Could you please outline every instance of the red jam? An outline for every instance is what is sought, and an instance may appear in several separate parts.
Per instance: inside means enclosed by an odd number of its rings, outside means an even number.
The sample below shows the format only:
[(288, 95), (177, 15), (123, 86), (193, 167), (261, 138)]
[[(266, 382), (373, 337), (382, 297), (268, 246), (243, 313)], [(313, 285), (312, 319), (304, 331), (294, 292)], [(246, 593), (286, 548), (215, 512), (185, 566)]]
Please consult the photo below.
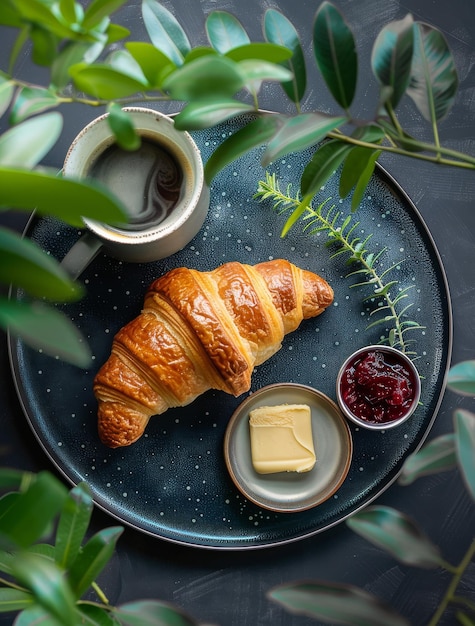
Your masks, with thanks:
[(407, 414), (413, 403), (416, 386), (413, 373), (395, 355), (381, 351), (371, 351), (357, 357), (345, 370), (341, 379), (340, 388), (342, 398), (348, 408), (356, 417), (369, 423), (387, 423), (398, 419)]

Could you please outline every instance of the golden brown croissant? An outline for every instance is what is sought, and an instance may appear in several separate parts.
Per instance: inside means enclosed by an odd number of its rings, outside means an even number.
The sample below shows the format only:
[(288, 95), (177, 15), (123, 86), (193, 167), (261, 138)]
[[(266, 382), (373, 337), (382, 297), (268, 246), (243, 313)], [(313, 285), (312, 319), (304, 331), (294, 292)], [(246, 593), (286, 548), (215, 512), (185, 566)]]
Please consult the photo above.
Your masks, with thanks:
[(98, 402), (98, 428), (101, 441), (111, 447), (126, 446), (136, 441), (143, 433), (150, 417), (164, 412), (171, 407), (184, 406), (209, 389), (217, 389), (237, 396), (250, 389), (253, 368), (266, 360), (280, 348), (284, 335), (296, 329), (302, 320), (319, 315), (333, 301), (333, 291), (324, 279), (285, 260), (275, 260), (252, 266), (235, 262), (227, 263), (210, 272), (181, 268), (174, 269), (152, 283), (146, 295), (142, 313), (119, 331), (114, 338), (111, 355), (95, 377), (94, 392)]

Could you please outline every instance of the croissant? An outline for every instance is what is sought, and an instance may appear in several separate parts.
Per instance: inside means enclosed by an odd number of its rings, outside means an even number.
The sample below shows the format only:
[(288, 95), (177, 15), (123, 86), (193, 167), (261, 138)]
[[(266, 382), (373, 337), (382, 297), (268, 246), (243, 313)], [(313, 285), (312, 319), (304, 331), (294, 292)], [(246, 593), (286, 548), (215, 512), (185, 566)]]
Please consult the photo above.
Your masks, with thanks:
[(284, 335), (296, 330), (302, 320), (319, 315), (333, 301), (333, 290), (324, 279), (285, 260), (274, 260), (252, 266), (235, 262), (227, 263), (208, 273), (182, 267), (170, 271), (153, 282), (147, 292), (141, 314), (121, 329), (114, 338), (110, 356), (94, 378), (94, 393), (98, 402), (98, 429), (101, 442), (112, 448), (130, 445), (142, 435), (151, 416), (161, 414), (171, 407), (185, 406), (210, 388), (238, 396), (250, 389), (253, 368), (262, 363), (279, 350)]

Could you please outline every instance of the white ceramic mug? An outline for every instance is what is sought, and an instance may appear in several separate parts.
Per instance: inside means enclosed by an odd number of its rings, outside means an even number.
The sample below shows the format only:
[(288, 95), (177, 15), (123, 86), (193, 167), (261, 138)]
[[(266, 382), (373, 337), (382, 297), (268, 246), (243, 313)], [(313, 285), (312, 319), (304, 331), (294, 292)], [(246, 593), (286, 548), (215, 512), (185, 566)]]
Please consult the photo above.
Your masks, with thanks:
[[(130, 212), (130, 223), (114, 226), (84, 218), (84, 223), (88, 230), (71, 249), (61, 263), (76, 278), (102, 247), (113, 256), (128, 262), (149, 262), (170, 256), (185, 247), (198, 232), (203, 224), (209, 208), (209, 190), (204, 180), (203, 165), (199, 149), (189, 133), (175, 129), (173, 118), (150, 109), (137, 107), (130, 107), (125, 109), (131, 115), (137, 133), (141, 136), (142, 145), (137, 152), (121, 151), (117, 146), (105, 114), (92, 121), (79, 133), (70, 146), (64, 162), (63, 176), (83, 179), (89, 177), (96, 178), (113, 191)], [(157, 170), (161, 180), (157, 183)]]

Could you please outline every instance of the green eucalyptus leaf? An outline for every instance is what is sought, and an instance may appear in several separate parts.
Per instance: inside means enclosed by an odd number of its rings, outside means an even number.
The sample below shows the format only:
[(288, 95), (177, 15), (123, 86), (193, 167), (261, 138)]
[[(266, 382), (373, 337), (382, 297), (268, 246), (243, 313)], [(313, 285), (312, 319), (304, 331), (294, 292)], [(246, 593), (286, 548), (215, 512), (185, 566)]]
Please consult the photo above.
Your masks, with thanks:
[(12, 109), (10, 117), (10, 123), (16, 125), (24, 121), (29, 117), (58, 106), (61, 101), (51, 90), (45, 88), (31, 87), (24, 87), (18, 90)]
[[(0, 531), (21, 547), (27, 547), (42, 537), (49, 525), (55, 518), (62, 506), (67, 495), (67, 491), (61, 482), (48, 472), (40, 472), (28, 488), (17, 497), (11, 506), (4, 512), (0, 519)], [(37, 506), (40, 501), (42, 506)]]
[(29, 27), (22, 23), (21, 28), (12, 46), (12, 47), (9, 59), (9, 69), (10, 73), (13, 73), (13, 69), (16, 63), (18, 58), (24, 47), (29, 40)]
[(84, 61), (88, 63), (93, 63), (98, 57), (104, 48), (104, 43), (96, 43), (92, 44), (84, 42), (69, 41), (65, 44), (56, 56), (51, 66), (51, 84), (58, 89), (64, 89), (69, 83), (71, 79), (69, 71), (70, 67)]
[(21, 14), (14, 5), (7, 1), (7, 2), (4, 1), (0, 3), (0, 24), (11, 27), (20, 28), (23, 26), (23, 23)]
[(54, 60), (57, 53), (58, 41), (58, 37), (45, 29), (37, 25), (33, 25), (30, 30), (30, 38), (33, 46), (32, 49), (32, 59), (35, 64), (47, 67), (51, 65)]
[(25, 471), (8, 468), (0, 468), (0, 490), (10, 490), (12, 489), (20, 491), (27, 487), (31, 482), (35, 480), (35, 474)]
[(16, 617), (14, 626), (65, 626), (64, 622), (57, 619), (48, 611), (47, 611), (41, 606), (36, 604), (24, 610)]
[(328, 180), (336, 171), (350, 152), (353, 146), (338, 140), (331, 140), (323, 144), (315, 153), (312, 158), (306, 166), (301, 177), (301, 191), (303, 195), (315, 195), (325, 184)]
[(399, 479), (399, 483), (403, 485), (408, 485), (412, 483), (420, 477), (453, 469), (456, 466), (457, 460), (455, 448), (455, 437), (453, 432), (436, 438), (426, 444), (418, 451), (410, 455), (406, 460), (403, 466)]
[(109, 24), (105, 32), (107, 39), (106, 44), (112, 44), (124, 39), (130, 36), (130, 30), (118, 24)]
[(18, 553), (13, 563), (13, 572), (21, 584), (31, 591), (36, 600), (43, 608), (64, 625), (76, 626), (75, 605), (75, 600), (61, 569), (48, 560), (36, 555)]
[(354, 586), (316, 581), (300, 582), (282, 585), (271, 590), (268, 595), (273, 600), (277, 602), (292, 613), (305, 615), (311, 618), (342, 625), (353, 626), (408, 626), (408, 622), (402, 617), (396, 614), (394, 610), (367, 592)]
[(85, 483), (81, 483), (70, 491), (61, 512), (56, 533), (55, 550), (55, 559), (59, 566), (65, 570), (68, 570), (77, 557), (90, 522), (93, 506), (93, 501), (89, 489)]
[(233, 49), (250, 43), (250, 39), (242, 25), (235, 16), (225, 11), (216, 10), (208, 15), (205, 26), (208, 39), (213, 48), (219, 53), (224, 54)]
[(472, 498), (475, 499), (475, 414), (459, 408), (454, 414), (455, 428), (455, 437), (457, 454), (460, 468), (468, 490)]
[(177, 608), (166, 603), (152, 600), (141, 600), (143, 601), (130, 602), (117, 607), (114, 614), (124, 626), (198, 626), (198, 622), (193, 619)]
[(371, 154), (367, 161), (365, 166), (358, 179), (352, 196), (351, 207), (351, 211), (355, 212), (361, 203), (371, 178), (374, 172), (377, 161), (381, 153), (380, 149), (371, 152)]
[(91, 537), (77, 557), (71, 567), (69, 573), (69, 581), (72, 589), (76, 597), (79, 598), (86, 592), (109, 561), (115, 550), (116, 543), (123, 530), (121, 527), (111, 527), (102, 530)]
[(39, 555), (52, 561), (54, 561), (55, 549), (53, 545), (46, 543), (37, 543), (29, 547), (26, 551), (29, 553)]
[(81, 619), (80, 624), (86, 626), (119, 626), (120, 623), (114, 619), (113, 615), (110, 610), (102, 608), (102, 607), (84, 603), (78, 605), (78, 611)]
[(374, 74), (382, 86), (392, 88), (388, 93), (388, 99), (395, 108), (408, 87), (411, 76), (411, 68), (414, 45), (414, 24), (412, 16), (408, 14), (405, 18), (390, 23), (382, 29), (377, 37), (372, 50), (371, 63)]
[[(283, 46), (275, 44), (263, 42), (258, 42), (256, 43), (250, 43), (232, 49), (226, 53), (227, 57), (236, 62), (247, 60), (254, 60), (267, 61), (268, 63), (281, 64), (291, 58), (292, 52), (287, 48)], [(292, 75), (291, 69), (287, 69), (287, 73)]]
[(0, 167), (0, 195), (2, 205), (14, 208), (34, 210), (43, 215), (57, 216), (63, 221), (75, 226), (82, 227), (83, 223), (82, 217), (90, 218), (109, 223), (122, 223), (127, 220), (127, 212), (118, 199), (104, 187), (92, 182), (78, 181), (42, 173)]
[(264, 30), (265, 36), (268, 41), (284, 47), (290, 50), (292, 55), (288, 61), (283, 61), (282, 65), (291, 71), (293, 77), (291, 81), (285, 82), (282, 85), (285, 92), (292, 101), (296, 103), (300, 102), (304, 95), (306, 88), (306, 71), (305, 58), (298, 34), (292, 23), (281, 13), (273, 9), (268, 9), (265, 14), (264, 19)]
[(252, 59), (248, 59), (239, 62), (238, 64), (240, 73), (246, 86), (252, 85), (252, 83), (266, 81), (286, 82), (292, 78), (291, 72), (287, 69), (279, 65), (265, 61)]
[(357, 127), (351, 135), (354, 138), (369, 143), (378, 144), (384, 139), (385, 135), (384, 129), (378, 124), (374, 123), (370, 123), (366, 125), (361, 127)]
[(138, 79), (113, 68), (105, 64), (88, 65), (80, 63), (70, 67), (70, 73), (77, 89), (98, 98), (106, 100), (115, 100), (143, 92), (148, 86), (146, 81)]
[(407, 92), (414, 102), (425, 119), (432, 122), (442, 119), (452, 107), (458, 90), (458, 80), (456, 68), (453, 57), (443, 34), (437, 29), (429, 25), (421, 23), (415, 23), (414, 54), (409, 86)]
[(127, 112), (123, 110), (121, 106), (116, 103), (111, 103), (108, 107), (108, 115), (107, 120), (110, 127), (113, 132), (118, 145), (125, 150), (133, 151), (139, 148), (141, 144), (140, 135), (137, 134), (131, 117)]
[(253, 106), (231, 99), (218, 100), (214, 99), (211, 101), (201, 101), (189, 104), (174, 118), (175, 126), (178, 130), (197, 130), (211, 127), (235, 116), (253, 110)]
[[(56, 112), (50, 112), (25, 121), (17, 126), (11, 128), (0, 136), (0, 167), (17, 167), (25, 169), (32, 168), (40, 162), (56, 142), (60, 135), (63, 125), (62, 116)], [(5, 204), (3, 196), (3, 184), (0, 194), (1, 203)]]
[(270, 140), (278, 128), (280, 123), (280, 118), (276, 115), (263, 115), (252, 121), (229, 137), (224, 140), (212, 154), (205, 165), (205, 178), (209, 184), (219, 171), (242, 155)]
[(160, 88), (163, 80), (169, 73), (176, 69), (176, 66), (165, 54), (150, 43), (144, 42), (127, 42), (125, 45), (127, 49), (140, 66), (148, 82), (151, 86)]
[(470, 396), (475, 396), (475, 360), (467, 360), (469, 361), (464, 361), (455, 365), (450, 368), (447, 379), (447, 387), (458, 394)]
[(82, 7), (75, 2), (75, 0), (59, 0), (59, 10), (62, 16), (70, 25), (74, 24), (83, 20), (84, 15), (84, 11)]
[(170, 12), (156, 0), (142, 0), (142, 13), (146, 29), (152, 43), (178, 66), (182, 65), (184, 58), (191, 51), (191, 46), (187, 36), (179, 23), (171, 12)]
[(53, 308), (40, 303), (27, 304), (0, 299), (0, 324), (5, 330), (9, 330), (12, 334), (19, 337), (33, 348), (39, 349), (53, 357), (65, 361), (82, 368), (90, 367), (92, 356), (89, 347), (80, 334), (77, 328), (64, 314)]
[(184, 62), (187, 63), (192, 61), (200, 57), (205, 56), (219, 56), (215, 50), (210, 47), (202, 46), (195, 46), (186, 56)]
[[(0, 571), (10, 575), (12, 574), (12, 563), (14, 559), (14, 554), (18, 547), (15, 543), (8, 539), (3, 530), (0, 522)], [(0, 519), (8, 509), (18, 498), (21, 494), (11, 493), (0, 498)]]
[(383, 506), (370, 506), (347, 520), (347, 525), (354, 531), (375, 545), (389, 552), (394, 558), (403, 563), (424, 568), (434, 568), (444, 565), (439, 550), (417, 527), (407, 516), (391, 508)]
[(130, 53), (128, 50), (115, 50), (108, 58), (108, 62), (113, 69), (136, 80), (140, 83), (149, 88), (149, 86), (147, 79), (138, 63)]
[(53, 10), (53, 6), (39, 0), (15, 0), (16, 9), (22, 15), (22, 20), (36, 24), (41, 24), (43, 28), (47, 30), (61, 38), (69, 38), (75, 35), (74, 31), (70, 29), (64, 20), (60, 20)]
[(341, 198), (346, 198), (357, 183), (364, 170), (374, 151), (369, 148), (363, 147), (355, 146), (348, 155), (344, 163), (340, 177), (339, 188), (339, 194)]
[(342, 125), (346, 120), (344, 116), (336, 117), (329, 116), (319, 113), (307, 113), (288, 118), (269, 143), (262, 159), (262, 165), (267, 166), (273, 161), (288, 153), (301, 151), (321, 141), (329, 132)]
[(35, 243), (27, 238), (23, 238), (17, 233), (0, 227), (0, 250), (2, 261), (0, 265), (0, 280), (5, 284), (10, 284), (20, 287), (35, 297), (65, 302), (77, 300), (83, 296), (83, 289), (81, 285), (72, 281), (66, 272), (54, 258), (47, 254)]
[(361, 202), (375, 168), (375, 164), (382, 151), (376, 149), (374, 150), (365, 147), (355, 146), (345, 159), (341, 173), (339, 185), (339, 191), (340, 197), (345, 198), (348, 196), (352, 189), (354, 189), (351, 205), (351, 210), (354, 212), (358, 207)]
[(92, 0), (85, 10), (82, 26), (87, 29), (94, 27), (102, 21), (106, 17), (110, 17), (111, 14), (123, 6), (127, 0)]
[(13, 83), (9, 80), (4, 78), (0, 75), (0, 117), (7, 111), (9, 106), (12, 101), (15, 91), (15, 87)]
[(314, 52), (319, 69), (331, 93), (340, 106), (347, 110), (353, 101), (357, 81), (358, 67), (355, 41), (351, 30), (340, 11), (328, 1), (324, 1), (320, 6), (315, 17), (313, 36)]
[(1, 587), (0, 590), (0, 612), (20, 611), (29, 606), (33, 603), (33, 597), (30, 593), (20, 590)]
[(169, 75), (163, 82), (163, 87), (174, 99), (188, 101), (216, 98), (231, 97), (244, 86), (244, 79), (237, 64), (225, 57), (206, 55), (187, 63)]

